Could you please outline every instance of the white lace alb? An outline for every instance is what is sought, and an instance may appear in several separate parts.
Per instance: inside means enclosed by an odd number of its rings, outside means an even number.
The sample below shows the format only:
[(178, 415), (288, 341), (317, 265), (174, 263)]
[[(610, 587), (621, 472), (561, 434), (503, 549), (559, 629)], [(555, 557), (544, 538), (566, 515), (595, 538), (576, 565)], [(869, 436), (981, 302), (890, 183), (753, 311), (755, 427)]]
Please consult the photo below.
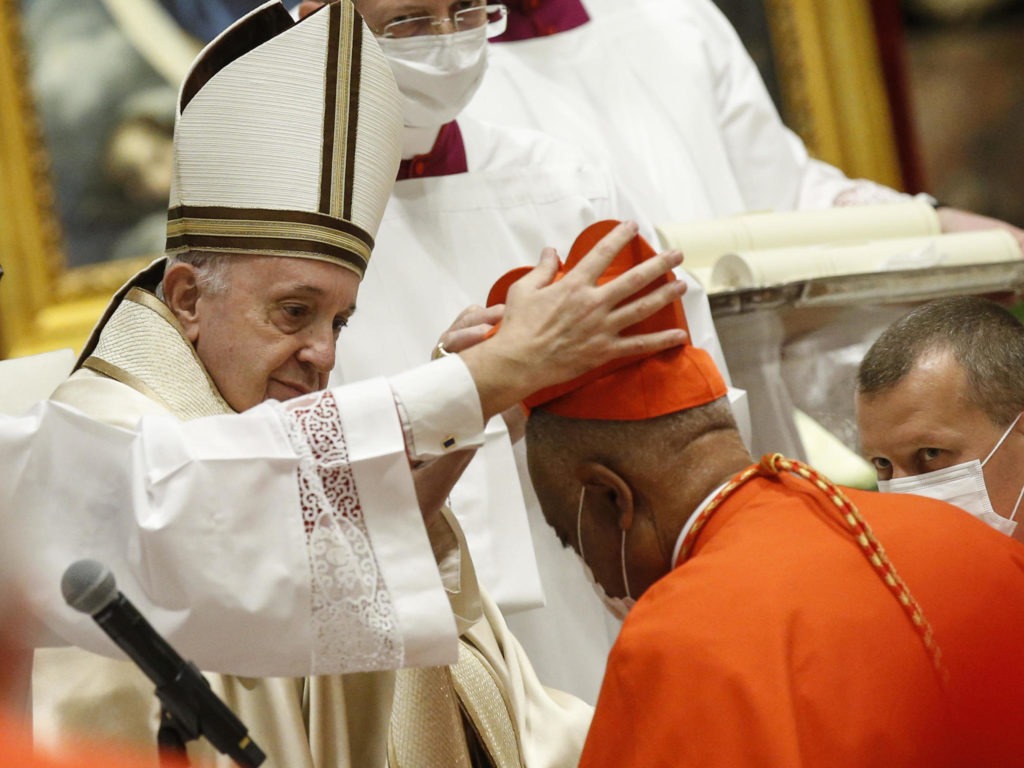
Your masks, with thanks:
[(349, 672), (391, 669), (401, 666), (404, 654), (395, 608), (371, 544), (351, 467), (339, 408), (332, 392), (327, 391), (281, 404), (289, 439), (299, 459), (297, 478), (311, 572), (313, 637), (313, 674), (324, 669)]

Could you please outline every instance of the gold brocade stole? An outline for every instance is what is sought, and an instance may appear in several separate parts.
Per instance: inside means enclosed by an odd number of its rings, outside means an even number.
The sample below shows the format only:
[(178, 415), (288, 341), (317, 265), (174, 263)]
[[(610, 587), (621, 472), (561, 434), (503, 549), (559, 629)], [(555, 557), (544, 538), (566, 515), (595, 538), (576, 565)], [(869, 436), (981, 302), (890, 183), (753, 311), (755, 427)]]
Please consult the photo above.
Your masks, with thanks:
[(483, 654), (466, 639), (461, 639), (459, 661), (451, 667), (452, 680), (465, 720), (471, 727), (477, 742), (485, 750), (490, 762), (485, 764), (498, 768), (523, 768), (522, 750), (518, 730), (512, 718), (512, 706), (506, 695), (506, 690), (496, 673)]
[(130, 289), (105, 324), (95, 348), (82, 366), (127, 385), (165, 407), (179, 419), (188, 420), (204, 416), (234, 412), (220, 394), (177, 320), (166, 304), (150, 292), (136, 287)]
[(458, 663), (448, 667), (413, 668), (400, 670), (397, 676), (394, 706), (392, 712), (388, 751), (389, 768), (434, 768), (441, 766), (456, 768), (522, 768), (521, 750), (509, 703), (502, 692), (503, 688), (496, 674), (482, 654), (467, 640), (461, 639)]

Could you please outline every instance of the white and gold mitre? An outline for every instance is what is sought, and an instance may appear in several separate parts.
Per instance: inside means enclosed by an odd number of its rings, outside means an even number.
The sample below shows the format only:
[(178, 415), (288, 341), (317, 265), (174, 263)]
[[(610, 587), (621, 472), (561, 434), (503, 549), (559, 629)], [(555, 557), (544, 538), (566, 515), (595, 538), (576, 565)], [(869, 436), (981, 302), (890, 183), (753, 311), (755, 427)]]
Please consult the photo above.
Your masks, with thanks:
[(349, 0), (336, 0), (297, 23), (278, 0), (273, 0), (244, 16), (202, 50), (183, 82), (178, 99), (166, 252), (172, 254), (193, 251), (304, 257), (340, 264), (363, 275), (400, 161), (401, 106), (394, 78), (374, 39)]

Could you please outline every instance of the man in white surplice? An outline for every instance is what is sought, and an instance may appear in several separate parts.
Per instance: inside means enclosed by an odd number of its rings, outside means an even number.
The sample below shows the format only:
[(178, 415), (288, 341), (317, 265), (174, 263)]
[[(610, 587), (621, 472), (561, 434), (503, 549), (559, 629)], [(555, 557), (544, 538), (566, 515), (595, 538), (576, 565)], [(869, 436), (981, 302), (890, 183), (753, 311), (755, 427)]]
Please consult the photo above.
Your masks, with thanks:
[[(508, 31), (492, 43), (487, 74), (466, 113), (498, 124), (539, 129), (607, 158), (652, 222), (684, 222), (754, 211), (780, 211), (904, 200), (907, 196), (868, 180), (847, 178), (839, 169), (810, 157), (801, 139), (783, 124), (756, 66), (733, 27), (712, 0), (509, 0)], [(1007, 227), (1024, 243), (1024, 232), (1005, 223), (968, 212), (941, 207), (940, 220), (944, 231)]]
[[(242, 716), (275, 765), (333, 767), (382, 764), (393, 679), (384, 669), (455, 662), (459, 590), (474, 591), (458, 561), (457, 533), (429, 500), (445, 497), (453, 455), (481, 444), (484, 420), (514, 405), (540, 381), (559, 381), (638, 347), (659, 348), (682, 341), (676, 334), (620, 338), (618, 332), (679, 294), (665, 291), (621, 305), (638, 283), (594, 287), (595, 276), (637, 229), (627, 223), (593, 253), (593, 269), (581, 279), (548, 285), (555, 272), (554, 252), (544, 251), (540, 267), (521, 285), (498, 334), (455, 355), (398, 375), (320, 392), (333, 366), (337, 334), (349, 319), (398, 162), (400, 106), (386, 63), (349, 3), (335, 3), (298, 24), (274, 1), (236, 23), (203, 51), (180, 90), (167, 256), (141, 272), (116, 295), (81, 356), (80, 368), (53, 396), (22, 418), (0, 420), (0, 478), (5, 526), (15, 519), (38, 538), (38, 562), (27, 588), (48, 633), (102, 654), (114, 649), (89, 619), (63, 606), (58, 583), (68, 563), (89, 556), (108, 564), (122, 589), (179, 649), (204, 669), (263, 678), (214, 676), (214, 686)], [(128, 690), (119, 712), (113, 694), (89, 713), (90, 691), (82, 681), (50, 678), (36, 693), (50, 696), (59, 683), (70, 699), (51, 702), (56, 720), (83, 714), (95, 724), (123, 716), (137, 725), (150, 687), (125, 664), (99, 672), (101, 688)], [(636, 270), (640, 284), (680, 262), (679, 254), (668, 254)], [(463, 341), (479, 341), (500, 315), (480, 312), (482, 321)], [(307, 679), (271, 678), (267, 675), (315, 675)]]

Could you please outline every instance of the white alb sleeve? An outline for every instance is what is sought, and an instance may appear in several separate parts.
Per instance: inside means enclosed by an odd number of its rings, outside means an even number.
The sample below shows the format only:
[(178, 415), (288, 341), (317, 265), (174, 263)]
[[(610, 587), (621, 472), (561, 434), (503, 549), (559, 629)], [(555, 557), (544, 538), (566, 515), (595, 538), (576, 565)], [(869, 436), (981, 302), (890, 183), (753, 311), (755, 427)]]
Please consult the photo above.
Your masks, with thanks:
[(482, 410), (475, 384), (469, 371), (458, 355), (452, 354), (393, 377), (389, 380), (407, 428), (406, 436), (410, 458), (417, 460), (437, 457), (462, 449), (479, 447), (484, 441), (484, 426)]
[(380, 379), (283, 403), (269, 402), (247, 412), (181, 422), (169, 416), (145, 416), (134, 432), (100, 423), (71, 408), (47, 401), (18, 419), (0, 418), (0, 509), (4, 529), (23, 533), (37, 555), (27, 585), (29, 601), (54, 642), (69, 642), (106, 655), (119, 654), (91, 619), (63, 604), (59, 582), (67, 566), (81, 558), (95, 558), (110, 568), (121, 590), (181, 654), (206, 670), (250, 676), (292, 676), (341, 673), (414, 664), (448, 664), (457, 657), (454, 622), (422, 522), (409, 469), (403, 433), (389, 383)]

